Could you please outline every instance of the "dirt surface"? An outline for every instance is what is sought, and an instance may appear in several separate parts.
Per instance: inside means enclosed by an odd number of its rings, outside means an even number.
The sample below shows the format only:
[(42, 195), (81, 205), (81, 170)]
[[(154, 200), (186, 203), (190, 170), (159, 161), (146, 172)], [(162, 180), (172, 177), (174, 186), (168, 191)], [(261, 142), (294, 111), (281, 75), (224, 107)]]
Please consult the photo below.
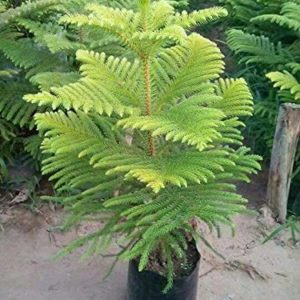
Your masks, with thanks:
[(202, 252), (204, 260), (200, 273), (200, 291), (198, 299), (225, 300), (235, 299), (248, 300), (296, 300), (300, 299), (300, 247), (294, 247), (288, 239), (289, 235), (285, 234), (279, 238), (266, 244), (262, 245), (263, 233), (264, 225), (254, 217), (243, 217), (236, 218), (237, 229), (237, 234), (233, 240), (228, 233), (224, 233), (222, 240), (211, 239), (214, 245), (226, 258), (226, 262), (215, 258), (207, 249), (203, 248)]
[[(123, 263), (119, 263), (110, 277), (103, 281), (102, 279), (111, 265), (112, 259), (99, 257), (86, 261), (80, 261), (81, 249), (60, 261), (53, 261), (52, 257), (58, 250), (76, 237), (100, 224), (86, 224), (67, 234), (50, 233), (49, 229), (61, 222), (62, 211), (55, 212), (45, 209), (39, 214), (33, 214), (24, 208), (14, 208), (4, 214), (0, 215), (0, 220), (5, 231), (0, 233), (0, 300), (90, 300), (94, 299), (107, 300), (125, 300), (127, 265)], [(225, 261), (215, 256), (203, 245), (199, 245), (202, 253), (202, 259), (199, 278), (198, 300), (300, 300), (300, 248), (292, 245), (288, 239), (289, 235), (285, 234), (279, 238), (264, 245), (261, 242), (266, 232), (274, 223), (267, 210), (263, 210), (264, 216), (241, 216), (236, 218), (237, 228), (237, 236), (233, 239), (228, 231), (224, 231), (221, 241), (207, 232), (206, 237), (226, 259)], [(263, 180), (259, 179), (250, 187), (241, 186), (241, 191), (250, 198), (250, 204), (256, 207), (263, 202), (264, 188)], [(117, 251), (112, 248), (112, 253)]]

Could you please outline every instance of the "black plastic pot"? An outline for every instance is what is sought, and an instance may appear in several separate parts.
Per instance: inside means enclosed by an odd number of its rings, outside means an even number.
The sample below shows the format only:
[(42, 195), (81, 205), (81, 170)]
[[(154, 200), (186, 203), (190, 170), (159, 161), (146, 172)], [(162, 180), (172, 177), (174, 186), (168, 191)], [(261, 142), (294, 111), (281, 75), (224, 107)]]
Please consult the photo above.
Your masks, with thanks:
[(173, 288), (165, 295), (162, 291), (166, 284), (166, 278), (154, 272), (150, 271), (146, 271), (138, 272), (138, 261), (131, 261), (129, 264), (128, 274), (127, 295), (127, 300), (197, 300), (197, 294), (198, 274), (200, 263), (200, 255), (198, 252), (198, 259), (191, 273), (187, 276), (181, 278), (175, 279)]

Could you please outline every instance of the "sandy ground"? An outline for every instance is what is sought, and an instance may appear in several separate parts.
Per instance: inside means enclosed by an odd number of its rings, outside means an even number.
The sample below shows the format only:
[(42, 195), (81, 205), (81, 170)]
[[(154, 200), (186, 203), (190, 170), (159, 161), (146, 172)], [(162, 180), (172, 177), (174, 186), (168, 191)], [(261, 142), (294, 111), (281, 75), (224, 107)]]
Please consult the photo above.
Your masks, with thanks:
[[(53, 261), (52, 256), (63, 246), (94, 224), (86, 224), (78, 230), (64, 235), (58, 234), (49, 234), (48, 230), (51, 226), (59, 223), (63, 213), (58, 212), (49, 214), (46, 219), (42, 216), (33, 215), (27, 210), (19, 208), (12, 211), (14, 223), (4, 226), (5, 231), (0, 234), (0, 300), (126, 300), (126, 286), (127, 264), (119, 263), (110, 277), (103, 282), (102, 278), (111, 265), (111, 259), (98, 257), (88, 261), (80, 261), (81, 250), (57, 262)], [(202, 259), (199, 277), (198, 300), (300, 300), (300, 247), (294, 246), (289, 242), (286, 234), (275, 240), (263, 245), (261, 243), (266, 225), (270, 225), (269, 221), (263, 218), (241, 216), (236, 219), (238, 229), (236, 237), (232, 238), (228, 232), (224, 232), (221, 241), (207, 233), (207, 237), (226, 258), (226, 262), (214, 256), (208, 249), (201, 245)], [(255, 184), (252, 193), (257, 198)]]

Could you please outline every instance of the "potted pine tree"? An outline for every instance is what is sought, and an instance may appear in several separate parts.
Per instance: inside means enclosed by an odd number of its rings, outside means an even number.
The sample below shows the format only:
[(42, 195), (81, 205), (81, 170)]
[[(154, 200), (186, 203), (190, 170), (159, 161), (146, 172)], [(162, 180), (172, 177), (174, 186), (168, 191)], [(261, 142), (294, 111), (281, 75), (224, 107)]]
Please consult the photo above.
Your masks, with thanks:
[(104, 221), (104, 226), (98, 230), (73, 242), (61, 254), (66, 254), (85, 243), (89, 243), (88, 254), (101, 253), (113, 240), (118, 239), (122, 247), (116, 258), (130, 261), (128, 287), (128, 300), (153, 299), (191, 300), (196, 299), (197, 277), (200, 256), (197, 250), (195, 241), (199, 235), (195, 220), (202, 220), (212, 229), (222, 223), (233, 227), (231, 217), (246, 210), (246, 200), (235, 192), (235, 181), (248, 180), (248, 176), (259, 169), (259, 157), (249, 154), (249, 149), (243, 146), (240, 128), (245, 124), (238, 118), (251, 115), (253, 109), (251, 95), (244, 79), (220, 79), (224, 66), (223, 57), (216, 44), (196, 33), (187, 31), (196, 24), (202, 24), (226, 15), (226, 11), (221, 8), (212, 8), (190, 13), (176, 13), (171, 5), (165, 1), (138, 0), (135, 10), (116, 9), (96, 4), (87, 5), (88, 14), (64, 16), (61, 21), (70, 25), (79, 25), (83, 32), (90, 30), (105, 32), (117, 39), (125, 51), (117, 57), (85, 50), (78, 50), (77, 58), (81, 66), (82, 78), (77, 82), (26, 96), (27, 101), (41, 105), (51, 105), (55, 111), (37, 114), (35, 118), (39, 130), (44, 136), (43, 149), (45, 156), (43, 171), (56, 181), (55, 187), (70, 214), (65, 227), (71, 226), (88, 218)]

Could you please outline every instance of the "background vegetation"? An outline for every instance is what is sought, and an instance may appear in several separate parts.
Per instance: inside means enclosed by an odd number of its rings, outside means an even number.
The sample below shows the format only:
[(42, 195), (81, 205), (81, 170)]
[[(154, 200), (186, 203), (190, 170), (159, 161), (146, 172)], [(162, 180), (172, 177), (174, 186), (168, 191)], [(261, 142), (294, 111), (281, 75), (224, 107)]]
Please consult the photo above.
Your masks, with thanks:
[[(285, 102), (300, 103), (300, 23), (300, 0), (288, 1), (266, 1), (250, 0), (246, 1), (234, 0), (225, 0), (224, 3), (230, 13), (226, 42), (235, 55), (234, 57), (238, 64), (238, 74), (244, 76), (252, 88), (255, 102), (255, 114), (247, 123), (249, 140), (256, 151), (263, 155), (267, 163), (271, 152), (277, 117), (280, 105)], [(291, 196), (290, 209), (295, 213), (299, 213), (300, 155), (299, 150), (296, 157)]]

